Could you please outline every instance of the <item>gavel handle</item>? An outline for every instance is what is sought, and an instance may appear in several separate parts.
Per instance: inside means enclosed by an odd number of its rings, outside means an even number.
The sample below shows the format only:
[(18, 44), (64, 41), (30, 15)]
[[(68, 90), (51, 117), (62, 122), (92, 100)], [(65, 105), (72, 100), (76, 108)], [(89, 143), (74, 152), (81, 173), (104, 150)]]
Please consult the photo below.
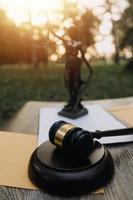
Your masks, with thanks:
[(99, 139), (103, 137), (120, 136), (133, 135), (133, 127), (131, 128), (118, 129), (114, 130), (100, 131), (98, 130), (92, 133), (93, 138)]

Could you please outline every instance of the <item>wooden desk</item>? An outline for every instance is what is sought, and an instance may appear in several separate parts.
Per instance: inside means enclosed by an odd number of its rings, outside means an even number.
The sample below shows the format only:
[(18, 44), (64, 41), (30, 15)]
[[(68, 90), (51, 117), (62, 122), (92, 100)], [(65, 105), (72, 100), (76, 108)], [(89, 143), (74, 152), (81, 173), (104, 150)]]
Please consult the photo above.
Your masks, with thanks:
[[(83, 200), (87, 199), (98, 200), (132, 200), (133, 198), (133, 145), (131, 142), (130, 144), (112, 145), (108, 147), (113, 157), (115, 164), (115, 175), (113, 179), (109, 185), (105, 188), (105, 194), (101, 195), (89, 194), (84, 196), (72, 198), (70, 199), (74, 200)], [(9, 120), (7, 124), (5, 124), (2, 130), (8, 131), (25, 133), (32, 134), (37, 134), (38, 120), (38, 112), (41, 107), (55, 106), (60, 106), (64, 103), (51, 102), (53, 103), (43, 102), (28, 102), (15, 114), (13, 118)], [(60, 197), (55, 197), (43, 192), (39, 191), (27, 190), (0, 186), (0, 200), (5, 200), (9, 199), (18, 200), (40, 200), (65, 199)], [(124, 98), (120, 99), (91, 101), (84, 102), (84, 104), (100, 104), (105, 108), (109, 108), (117, 106), (126, 105), (133, 105), (133, 97), (128, 98)], [(69, 198), (64, 198), (67, 199)]]

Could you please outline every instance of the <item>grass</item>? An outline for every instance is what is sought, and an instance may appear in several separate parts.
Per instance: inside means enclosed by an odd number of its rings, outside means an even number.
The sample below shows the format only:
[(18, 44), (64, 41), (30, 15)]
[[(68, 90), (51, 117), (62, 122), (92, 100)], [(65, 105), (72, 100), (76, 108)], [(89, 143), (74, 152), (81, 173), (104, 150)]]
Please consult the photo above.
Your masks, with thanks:
[[(9, 65), (0, 66), (0, 111), (1, 119), (7, 119), (26, 102), (31, 100), (40, 101), (66, 101), (68, 98), (67, 91), (64, 87), (64, 64), (49, 64), (48, 68), (42, 69), (44, 68), (38, 69), (33, 69), (24, 65), (19, 65), (7, 66)], [(114, 66), (116, 65), (104, 65), (100, 64), (94, 66), (94, 73), (92, 78), (85, 92), (84, 97), (85, 100), (97, 99), (116, 98), (122, 97), (133, 96), (133, 73), (124, 71), (124, 65)], [(83, 76), (87, 75), (86, 74), (86, 70), (84, 68), (83, 72)]]

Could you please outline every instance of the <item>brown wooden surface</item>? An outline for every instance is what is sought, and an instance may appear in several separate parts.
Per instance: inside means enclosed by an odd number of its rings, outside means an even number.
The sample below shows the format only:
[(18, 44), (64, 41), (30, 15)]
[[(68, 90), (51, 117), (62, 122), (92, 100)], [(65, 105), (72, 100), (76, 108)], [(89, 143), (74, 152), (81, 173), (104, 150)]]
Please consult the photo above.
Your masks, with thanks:
[[(114, 145), (108, 146), (109, 149), (113, 157), (115, 164), (115, 175), (113, 179), (109, 185), (105, 188), (105, 194), (101, 195), (89, 194), (81, 197), (69, 198), (73, 200), (87, 200), (85, 199), (94, 200), (132, 200), (133, 198), (133, 143), (128, 144)], [(1, 129), (7, 131), (20, 132), (32, 134), (37, 134), (38, 124), (38, 115), (40, 107), (57, 106), (61, 106), (64, 104), (53, 102), (54, 103), (40, 102), (29, 102), (23, 106), (18, 113), (15, 114), (13, 118), (8, 121), (8, 123)], [(29, 199), (38, 200), (43, 200), (45, 199), (50, 200), (55, 199), (53, 200), (60, 199), (69, 199), (65, 198), (52, 196), (44, 192), (38, 191), (29, 190), (6, 187), (0, 186), (0, 200), (5, 200), (9, 199), (16, 200), (16, 199), (21, 200), (31, 200)], [(128, 105), (128, 106), (133, 105), (133, 98), (122, 98), (124, 99), (105, 100), (97, 101), (93, 101), (83, 102), (86, 104), (96, 104), (96, 103), (101, 105), (105, 108), (109, 108), (117, 106)]]

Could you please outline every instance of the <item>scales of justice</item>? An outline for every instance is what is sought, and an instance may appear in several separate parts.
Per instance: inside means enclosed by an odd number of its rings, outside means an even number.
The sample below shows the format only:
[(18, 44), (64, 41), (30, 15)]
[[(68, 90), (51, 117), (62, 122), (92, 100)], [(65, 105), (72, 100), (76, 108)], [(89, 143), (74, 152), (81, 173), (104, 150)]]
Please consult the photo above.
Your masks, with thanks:
[[(88, 110), (81, 104), (83, 94), (86, 87), (91, 77), (92, 73), (92, 69), (89, 63), (85, 57), (85, 56), (82, 43), (78, 40), (78, 33), (77, 28), (73, 25), (68, 29), (67, 34), (71, 40), (67, 40), (57, 35), (51, 30), (51, 31), (54, 36), (62, 41), (66, 51), (65, 56), (65, 85), (68, 91), (69, 95), (69, 100), (67, 104), (64, 107), (58, 114), (64, 117), (70, 118), (72, 119), (76, 119), (87, 114), (88, 114)], [(83, 60), (86, 65), (88, 69), (88, 76), (87, 80), (82, 80), (81, 75), (81, 69)], [(79, 58), (79, 51), (81, 55)]]

